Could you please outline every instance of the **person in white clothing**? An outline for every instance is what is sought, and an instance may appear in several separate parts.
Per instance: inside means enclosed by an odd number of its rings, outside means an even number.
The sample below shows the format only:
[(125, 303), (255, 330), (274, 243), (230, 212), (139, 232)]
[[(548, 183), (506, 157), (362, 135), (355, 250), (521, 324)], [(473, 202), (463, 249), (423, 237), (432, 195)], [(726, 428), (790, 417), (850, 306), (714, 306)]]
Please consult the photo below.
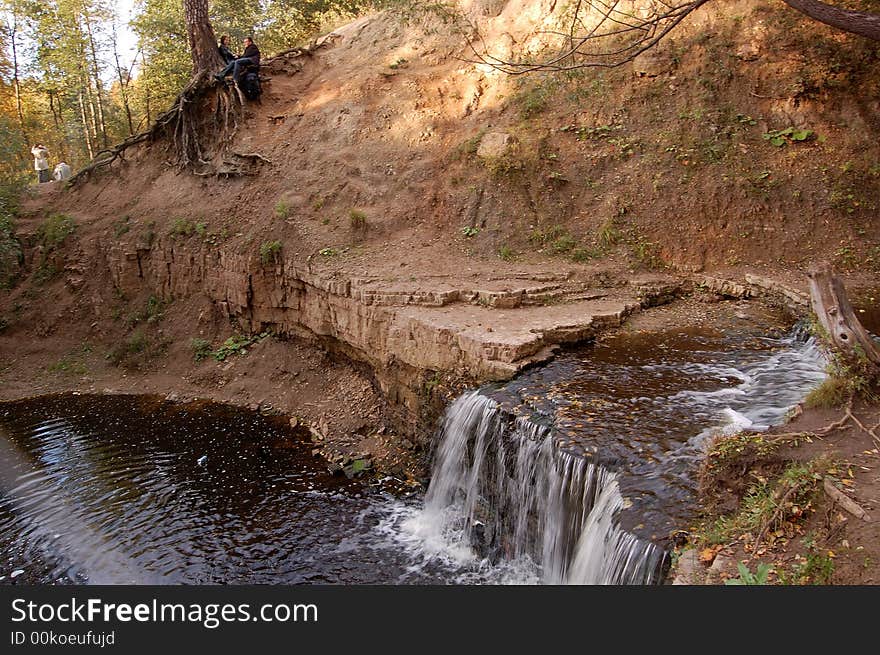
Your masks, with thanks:
[(34, 163), (34, 167), (37, 173), (39, 183), (50, 182), (50, 176), (48, 158), (48, 151), (42, 144), (38, 144), (33, 147), (31, 151), (35, 161)]
[(71, 174), (71, 169), (69, 165), (64, 162), (60, 162), (62, 163), (57, 164), (54, 170), (53, 176), (56, 181), (65, 181), (70, 178)]

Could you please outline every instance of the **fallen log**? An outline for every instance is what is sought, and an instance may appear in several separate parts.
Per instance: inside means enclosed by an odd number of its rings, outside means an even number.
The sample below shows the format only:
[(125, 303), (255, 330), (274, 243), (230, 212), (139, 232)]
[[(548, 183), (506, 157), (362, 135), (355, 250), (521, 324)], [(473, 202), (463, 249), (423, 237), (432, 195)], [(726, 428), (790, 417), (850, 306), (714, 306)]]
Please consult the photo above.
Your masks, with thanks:
[(880, 347), (861, 324), (847, 297), (844, 286), (840, 279), (833, 274), (830, 264), (823, 262), (812, 268), (808, 274), (810, 284), (811, 306), (817, 319), (828, 335), (829, 345), (850, 364), (856, 365), (859, 370), (874, 380), (880, 378)]

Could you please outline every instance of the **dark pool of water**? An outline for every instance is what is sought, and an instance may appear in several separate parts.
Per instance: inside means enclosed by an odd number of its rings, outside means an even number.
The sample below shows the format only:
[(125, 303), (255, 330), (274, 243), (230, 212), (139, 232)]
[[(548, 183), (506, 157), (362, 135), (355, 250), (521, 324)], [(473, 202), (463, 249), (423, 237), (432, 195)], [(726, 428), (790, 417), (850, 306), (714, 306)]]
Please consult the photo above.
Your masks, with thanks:
[(880, 288), (875, 289), (863, 290), (853, 295), (851, 301), (858, 317), (863, 326), (870, 332), (875, 335), (880, 335)]
[(148, 397), (66, 395), (0, 404), (0, 573), (3, 583), (338, 583), (442, 582), (430, 567), (412, 571), (410, 559), (377, 528), (393, 508), (406, 507), (408, 500), (328, 472), (319, 458), (312, 457), (306, 435), (256, 413), (213, 404), (175, 404)]

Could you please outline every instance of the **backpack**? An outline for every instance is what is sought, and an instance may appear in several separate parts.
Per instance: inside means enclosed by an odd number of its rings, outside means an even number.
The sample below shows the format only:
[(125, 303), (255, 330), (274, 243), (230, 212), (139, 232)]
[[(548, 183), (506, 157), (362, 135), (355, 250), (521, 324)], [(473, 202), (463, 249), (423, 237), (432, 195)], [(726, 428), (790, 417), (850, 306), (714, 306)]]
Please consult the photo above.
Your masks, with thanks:
[(241, 89), (245, 96), (249, 100), (258, 100), (262, 92), (262, 91), (258, 72), (248, 72), (243, 77), (241, 85)]

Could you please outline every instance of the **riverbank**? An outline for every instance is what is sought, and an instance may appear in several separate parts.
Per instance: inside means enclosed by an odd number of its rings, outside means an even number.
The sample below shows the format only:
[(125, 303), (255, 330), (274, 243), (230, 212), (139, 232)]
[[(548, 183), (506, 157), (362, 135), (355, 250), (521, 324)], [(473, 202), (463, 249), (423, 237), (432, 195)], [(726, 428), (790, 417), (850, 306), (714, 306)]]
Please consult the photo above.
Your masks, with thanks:
[[(0, 399), (8, 400), (59, 392), (110, 394), (154, 393), (179, 402), (202, 398), (284, 415), (311, 429), (315, 455), (326, 458), (328, 465), (336, 470), (358, 459), (369, 462), (369, 472), (381, 472), (407, 481), (414, 490), (427, 484), (430, 441), (421, 442), (412, 435), (393, 432), (391, 415), (400, 410), (382, 394), (368, 370), (343, 356), (300, 337), (265, 337), (229, 353), (221, 362), (210, 355), (197, 362), (189, 344), (141, 353), (143, 357), (114, 362), (113, 347), (94, 326), (85, 332), (55, 330), (40, 339), (24, 340), (0, 333), (0, 352), (4, 353)], [(755, 534), (726, 535), (732, 540), (721, 544), (706, 539), (707, 527), (741, 511), (755, 481), (780, 474), (790, 463), (831, 462), (822, 472), (844, 477), (842, 486), (870, 514), (877, 514), (876, 448), (864, 432), (852, 426), (819, 439), (788, 440), (757, 459), (750, 451), (730, 458), (725, 471), (737, 469), (737, 486), (722, 475), (704, 480), (700, 520), (674, 536), (680, 545), (670, 579), (692, 584), (717, 583), (738, 577), (737, 562), (743, 562), (754, 572), (759, 561), (773, 562), (769, 581), (873, 584), (880, 555), (874, 551), (876, 524), (836, 512), (819, 485), (802, 515), (760, 552), (763, 559), (753, 558), (748, 546)], [(694, 328), (739, 334), (785, 333), (796, 318), (784, 296), (732, 299), (702, 286), (665, 304), (633, 312), (617, 327), (608, 327), (595, 337), (600, 340), (619, 334), (657, 334)], [(181, 340), (174, 327), (200, 314), (190, 301), (166, 306), (150, 325), (171, 344)], [(840, 410), (814, 409), (799, 412), (794, 421), (771, 432), (812, 432), (838, 419)], [(425, 407), (442, 406), (463, 386), (464, 378), (440, 375), (424, 397)], [(809, 562), (814, 567), (821, 547), (824, 577), (792, 576)], [(878, 421), (877, 406), (858, 406), (854, 411), (867, 426)], [(213, 336), (202, 316), (203, 337)]]

